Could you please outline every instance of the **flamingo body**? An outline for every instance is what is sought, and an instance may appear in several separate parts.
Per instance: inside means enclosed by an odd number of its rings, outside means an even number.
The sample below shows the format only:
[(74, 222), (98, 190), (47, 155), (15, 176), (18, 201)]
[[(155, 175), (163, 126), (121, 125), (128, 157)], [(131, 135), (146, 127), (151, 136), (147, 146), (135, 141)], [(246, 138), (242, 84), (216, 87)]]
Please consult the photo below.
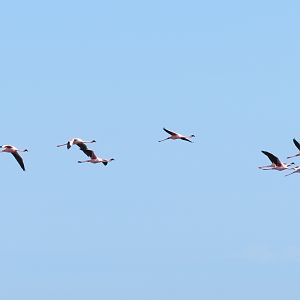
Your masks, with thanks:
[(2, 145), (0, 148), (2, 149), (1, 152), (11, 153), (17, 161), (20, 166), (24, 172), (25, 170), (25, 166), (22, 158), (18, 152), (28, 152), (28, 150), (27, 149), (23, 150), (20, 150), (14, 146), (10, 145)]
[(86, 144), (89, 143), (94, 143), (97, 141), (93, 140), (89, 141), (85, 141), (79, 138), (74, 138), (72, 139), (71, 139), (66, 143), (58, 145), (56, 146), (58, 147), (67, 146), (67, 149), (69, 149), (73, 146), (71, 145), (77, 145), (80, 149), (82, 151), (88, 156), (90, 155), (87, 153), (90, 153), (88, 148)]
[(279, 159), (278, 157), (271, 153), (266, 151), (262, 151), (262, 153), (266, 155), (270, 160), (273, 163), (270, 165), (258, 167), (263, 170), (276, 170), (281, 171), (289, 169), (289, 166), (294, 165), (294, 163), (282, 163)]
[(195, 137), (195, 135), (186, 136), (169, 130), (165, 128), (162, 129), (170, 135), (169, 137), (159, 141), (160, 142), (170, 139), (173, 140), (181, 139), (182, 140), (187, 141), (192, 143), (191, 138)]
[(103, 163), (105, 166), (110, 162), (114, 160), (114, 158), (112, 158), (107, 160), (97, 156), (92, 150), (87, 150), (88, 154), (87, 154), (91, 159), (83, 161), (78, 161), (78, 163), (87, 163), (87, 162), (95, 164), (99, 163)]

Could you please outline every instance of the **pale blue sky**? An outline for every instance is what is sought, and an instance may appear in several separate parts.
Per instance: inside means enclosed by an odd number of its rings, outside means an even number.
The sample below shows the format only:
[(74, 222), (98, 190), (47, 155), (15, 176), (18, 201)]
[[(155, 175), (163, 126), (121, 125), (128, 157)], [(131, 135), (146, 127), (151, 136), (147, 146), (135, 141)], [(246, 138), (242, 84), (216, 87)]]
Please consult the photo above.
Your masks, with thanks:
[[(299, 221), (299, 176), (284, 177), (284, 173), (259, 171), (256, 166), (268, 164), (268, 159), (259, 151), (267, 150), (282, 158), (297, 153), (291, 138), (300, 138), (298, 114), (300, 109), (299, 72), (300, 68), (299, 13), (300, 5), (295, 1), (158, 1), (144, 1), (21, 1), (1, 4), (0, 15), (1, 60), (0, 71), (1, 122), (2, 128), (0, 144), (10, 144), (30, 150), (23, 155), (27, 171), (23, 172), (11, 156), (5, 153), (0, 156), (2, 183), (0, 207), (0, 298), (8, 300), (79, 300), (83, 299), (130, 300), (199, 300), (254, 300), (299, 299), (300, 260)], [(98, 140), (91, 146), (100, 156), (117, 159), (108, 166), (76, 163), (85, 156), (75, 147), (69, 150), (54, 147), (72, 137)], [(156, 142), (166, 136), (161, 127), (196, 136), (194, 144), (177, 141)]]

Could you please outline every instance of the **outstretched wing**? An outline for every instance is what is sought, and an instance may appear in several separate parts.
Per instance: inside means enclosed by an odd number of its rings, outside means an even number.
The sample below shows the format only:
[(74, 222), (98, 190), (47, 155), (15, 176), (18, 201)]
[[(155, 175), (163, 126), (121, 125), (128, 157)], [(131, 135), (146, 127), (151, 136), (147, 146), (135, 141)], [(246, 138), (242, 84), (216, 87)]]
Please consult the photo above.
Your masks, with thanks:
[(18, 152), (13, 152), (12, 154), (15, 158), (23, 170), (24, 172), (25, 170), (25, 168), (24, 163), (22, 158)]
[(80, 149), (82, 151), (89, 157), (90, 157), (91, 159), (94, 154), (94, 152), (92, 150), (88, 149), (87, 145), (83, 143), (78, 143), (77, 145)]
[(262, 151), (262, 153), (266, 155), (270, 160), (273, 163), (277, 166), (281, 166), (282, 164), (278, 157), (277, 157), (271, 153), (266, 151)]
[(164, 131), (171, 135), (177, 135), (177, 133), (171, 131), (165, 128), (163, 128)]
[(80, 149), (80, 150), (84, 151), (82, 150), (87, 150), (88, 148), (86, 144), (82, 143), (77, 143), (77, 145)]
[(92, 159), (96, 159), (97, 157), (93, 151), (89, 149), (83, 151), (86, 155)]
[(294, 138), (293, 141), (295, 145), (298, 149), (300, 152), (300, 145), (298, 141)]

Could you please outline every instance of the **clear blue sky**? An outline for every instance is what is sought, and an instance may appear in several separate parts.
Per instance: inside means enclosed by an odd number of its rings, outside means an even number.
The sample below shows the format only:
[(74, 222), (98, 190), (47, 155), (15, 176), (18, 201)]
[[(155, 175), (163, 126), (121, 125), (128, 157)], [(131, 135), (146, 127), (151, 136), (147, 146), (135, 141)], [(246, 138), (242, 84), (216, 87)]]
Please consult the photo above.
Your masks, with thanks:
[[(0, 12), (0, 52), (1, 144), (12, 144), (30, 151), (23, 155), (27, 169), (24, 173), (9, 154), (0, 154), (1, 182), (0, 223), (0, 298), (7, 300), (79, 300), (83, 299), (130, 300), (199, 300), (264, 300), (299, 299), (300, 259), (299, 227), (300, 223), (299, 176), (284, 177), (284, 173), (260, 171), (257, 166), (269, 163), (260, 150), (270, 151), (282, 158), (297, 153), (291, 138), (300, 138), (299, 117), (300, 104), (299, 76), (300, 64), (299, 15), (300, 3), (291, 1), (32, 1), (2, 2)], [(108, 166), (76, 163), (85, 156), (75, 147), (68, 150), (54, 147), (72, 137), (98, 140), (92, 147), (96, 153), (106, 158), (113, 157), (117, 159)], [(156, 142), (166, 136), (161, 127), (196, 136), (194, 144), (177, 141)]]

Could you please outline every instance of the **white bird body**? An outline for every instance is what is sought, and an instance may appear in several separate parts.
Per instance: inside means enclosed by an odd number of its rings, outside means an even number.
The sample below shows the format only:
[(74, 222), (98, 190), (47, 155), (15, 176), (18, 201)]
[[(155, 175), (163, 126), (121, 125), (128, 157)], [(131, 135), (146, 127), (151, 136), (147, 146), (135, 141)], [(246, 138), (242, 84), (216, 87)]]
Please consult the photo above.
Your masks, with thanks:
[(169, 130), (165, 128), (162, 129), (169, 134), (171, 135), (169, 137), (159, 141), (160, 142), (170, 139), (173, 140), (175, 140), (179, 139), (187, 141), (192, 143), (191, 138), (195, 137), (194, 135), (186, 136)]
[(85, 144), (88, 143), (93, 143), (97, 142), (95, 140), (89, 141), (85, 141), (79, 138), (73, 138), (68, 141), (69, 142), (62, 144), (56, 146), (58, 147), (67, 146), (68, 150), (69, 149), (71, 148), (73, 144), (77, 145), (81, 148), (80, 146)]
[(276, 170), (281, 171), (289, 169), (290, 166), (295, 164), (293, 162), (291, 163), (284, 163), (280, 161), (278, 157), (277, 157), (271, 153), (266, 151), (262, 151), (262, 153), (266, 155), (270, 160), (272, 163), (271, 165), (263, 166), (259, 167), (259, 169), (266, 170)]
[(28, 150), (27, 149), (21, 150), (15, 147), (16, 146), (8, 145), (2, 145), (0, 148), (2, 148), (1, 152), (11, 153), (15, 158), (19, 164), (21, 168), (25, 171), (25, 168), (24, 163), (22, 158), (18, 152), (28, 152)]
[(10, 145), (2, 145), (1, 148), (3, 149), (2, 152), (14, 153), (15, 152), (19, 150), (14, 146)]
[(88, 153), (85, 153), (92, 158), (91, 159), (83, 161), (78, 161), (78, 163), (87, 163), (87, 162), (95, 164), (99, 163), (103, 163), (105, 166), (110, 162), (114, 160), (114, 158), (108, 159), (108, 160), (97, 156), (92, 150), (87, 150)]

